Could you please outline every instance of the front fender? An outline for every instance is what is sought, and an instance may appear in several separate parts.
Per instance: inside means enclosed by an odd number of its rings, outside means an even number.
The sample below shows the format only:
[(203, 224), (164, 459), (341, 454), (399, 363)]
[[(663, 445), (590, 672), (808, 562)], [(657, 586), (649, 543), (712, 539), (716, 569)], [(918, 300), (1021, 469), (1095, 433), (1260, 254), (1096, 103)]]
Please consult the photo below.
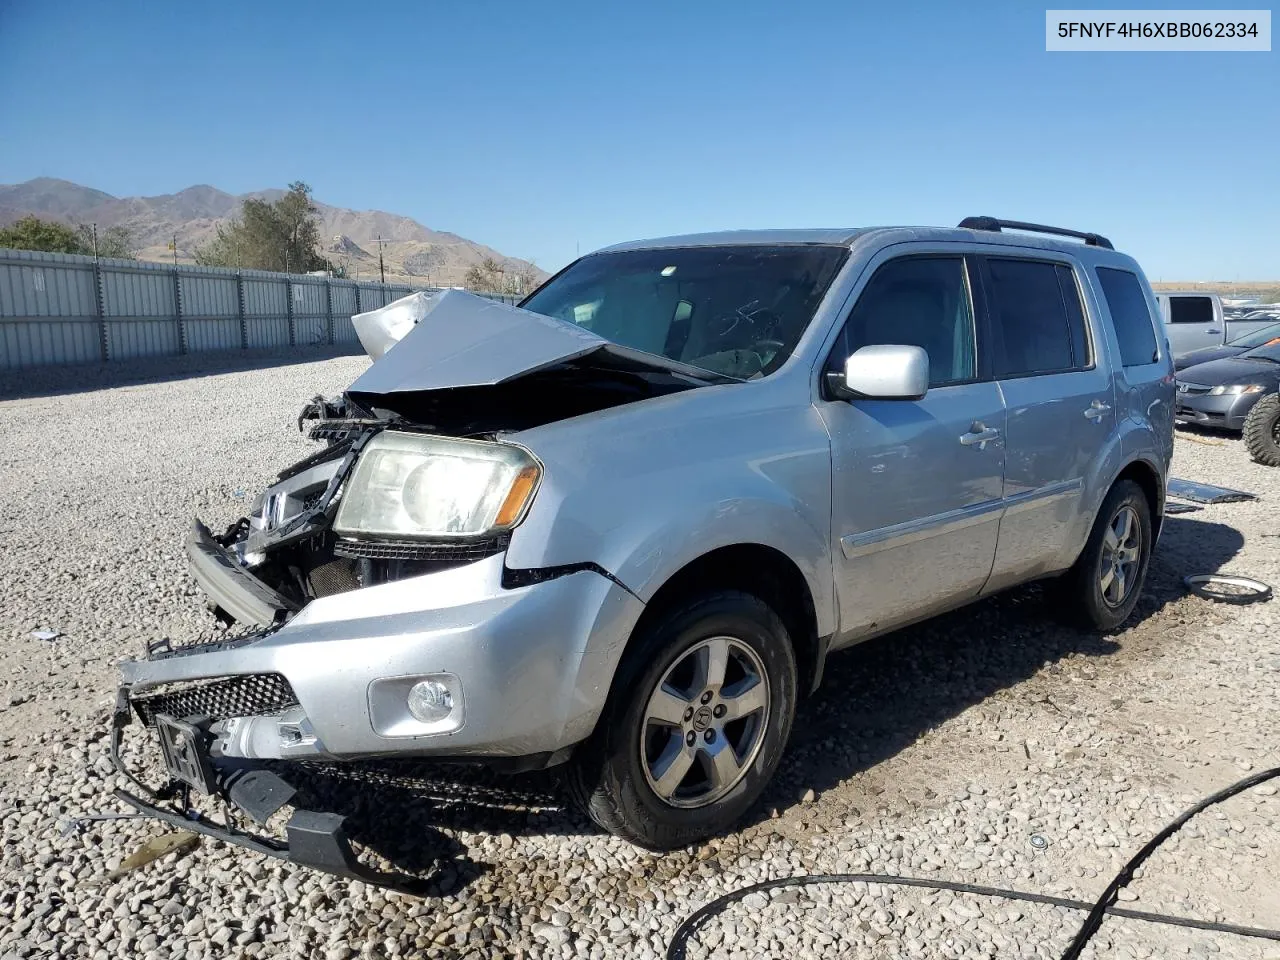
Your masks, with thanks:
[(763, 382), (702, 388), (529, 430), (515, 438), (534, 452), (544, 464), (544, 478), (528, 515), (512, 537), (506, 560), (511, 568), (536, 568), (588, 562), (600, 565), (645, 602), (671, 577), (695, 558), (723, 546), (756, 543), (776, 549), (796, 562), (812, 593), (820, 636), (832, 633), (835, 625), (833, 576), (830, 555), (830, 448), (827, 433), (809, 401), (783, 400)]

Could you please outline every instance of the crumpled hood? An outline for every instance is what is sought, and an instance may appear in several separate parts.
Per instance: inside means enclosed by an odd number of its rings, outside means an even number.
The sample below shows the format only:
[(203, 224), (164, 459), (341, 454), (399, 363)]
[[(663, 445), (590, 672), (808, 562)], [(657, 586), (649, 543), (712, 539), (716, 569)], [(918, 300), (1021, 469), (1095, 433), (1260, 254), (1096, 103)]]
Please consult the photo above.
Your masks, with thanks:
[[(735, 380), (659, 356), (614, 344), (577, 325), (452, 288), (432, 295), (414, 294), (382, 309), (353, 318), (366, 346), (380, 337), (389, 341), (379, 359), (347, 389), (349, 394), (366, 396), (495, 385), (560, 363), (596, 354), (592, 366), (639, 371), (659, 371), (703, 382), (731, 382)], [(373, 319), (379, 312), (387, 316), (376, 334)], [(420, 313), (416, 323), (406, 323), (405, 316)], [(396, 312), (395, 308), (402, 304), (408, 309)], [(403, 302), (418, 297), (412, 305)]]

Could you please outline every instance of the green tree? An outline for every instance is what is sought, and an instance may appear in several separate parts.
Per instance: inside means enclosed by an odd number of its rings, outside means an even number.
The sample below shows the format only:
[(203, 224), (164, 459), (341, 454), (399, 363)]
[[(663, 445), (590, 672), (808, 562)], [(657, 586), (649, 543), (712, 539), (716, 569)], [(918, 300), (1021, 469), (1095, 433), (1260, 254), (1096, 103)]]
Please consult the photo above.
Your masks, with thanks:
[(16, 249), (75, 254), (92, 253), (83, 246), (80, 232), (74, 228), (58, 222), (43, 220), (32, 214), (21, 218), (8, 227), (0, 229), (0, 247)]
[(318, 211), (311, 198), (311, 187), (299, 181), (290, 184), (288, 192), (274, 202), (253, 198), (244, 200), (240, 216), (224, 226), (220, 226), (214, 239), (196, 251), (195, 258), (199, 264), (298, 273), (316, 270), (333, 270), (333, 265), (320, 254), (320, 228)]
[[(33, 215), (23, 217), (7, 228), (0, 229), (0, 247), (93, 256), (95, 251), (92, 226), (85, 224), (71, 226), (55, 221), (43, 220)], [(134, 242), (130, 231), (122, 226), (114, 226), (98, 233), (97, 252), (102, 258), (136, 259)]]

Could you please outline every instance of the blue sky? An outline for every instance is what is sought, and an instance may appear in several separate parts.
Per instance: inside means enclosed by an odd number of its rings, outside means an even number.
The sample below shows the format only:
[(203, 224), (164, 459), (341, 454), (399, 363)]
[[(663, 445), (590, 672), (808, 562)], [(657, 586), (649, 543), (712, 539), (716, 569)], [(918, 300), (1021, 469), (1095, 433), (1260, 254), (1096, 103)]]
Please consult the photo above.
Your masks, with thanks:
[(211, 4), (0, 1), (0, 182), (55, 175), (120, 195), (168, 193), (201, 182), (239, 193), (304, 178), (328, 204), (402, 213), (555, 269), (582, 250), (643, 236), (735, 227), (954, 222), (979, 212), (1104, 232), (1143, 263), (1152, 279), (1280, 279), (1280, 53), (1045, 53), (1042, 3), (677, 2), (601, 3), (556, 2)]

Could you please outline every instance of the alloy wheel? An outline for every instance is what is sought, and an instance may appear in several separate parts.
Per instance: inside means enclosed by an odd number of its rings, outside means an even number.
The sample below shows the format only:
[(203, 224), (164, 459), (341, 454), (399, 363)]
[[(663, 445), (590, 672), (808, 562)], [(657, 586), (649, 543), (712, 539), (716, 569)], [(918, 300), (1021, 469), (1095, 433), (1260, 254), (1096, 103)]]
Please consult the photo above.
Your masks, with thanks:
[(760, 656), (746, 643), (733, 637), (717, 636), (702, 641), (682, 654), (665, 672), (645, 705), (640, 740), (640, 760), (649, 786), (662, 801), (677, 808), (697, 808), (712, 803), (731, 791), (747, 773), (762, 746), (770, 712), (770, 684)]
[(1142, 546), (1142, 529), (1136, 510), (1131, 506), (1126, 504), (1119, 509), (1108, 525), (1103, 538), (1098, 582), (1104, 602), (1114, 609), (1122, 605), (1136, 585)]

